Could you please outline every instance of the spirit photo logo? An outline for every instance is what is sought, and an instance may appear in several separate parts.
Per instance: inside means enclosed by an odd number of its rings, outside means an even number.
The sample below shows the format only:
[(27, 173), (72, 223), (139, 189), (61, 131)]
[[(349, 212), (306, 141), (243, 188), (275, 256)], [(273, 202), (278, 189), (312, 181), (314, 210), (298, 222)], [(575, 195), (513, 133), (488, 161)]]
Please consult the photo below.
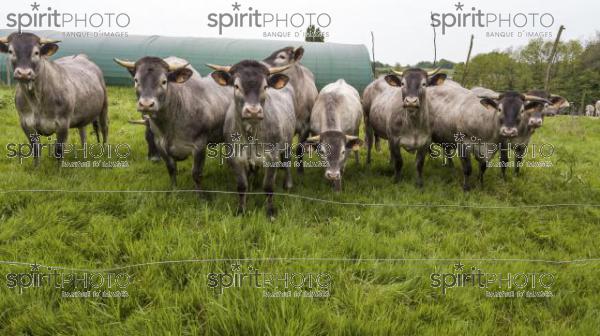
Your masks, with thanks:
[[(273, 12), (263, 11), (251, 6), (244, 6), (236, 1), (232, 6), (231, 12), (209, 13), (207, 17), (208, 21), (208, 27), (214, 28), (218, 28), (219, 35), (223, 34), (225, 28), (258, 28), (263, 29), (263, 37), (272, 36), (277, 30), (283, 28), (296, 29), (298, 30), (293, 32), (294, 37), (300, 37), (306, 28), (312, 25), (320, 29), (326, 28), (330, 26), (332, 21), (331, 15), (327, 13), (307, 12), (277, 13)], [(277, 36), (284, 37), (292, 37), (292, 31), (277, 31)], [(328, 37), (327, 31), (323, 36)]]
[(549, 28), (554, 25), (555, 20), (552, 14), (548, 13), (540, 13), (531, 11), (517, 12), (487, 12), (477, 8), (474, 6), (469, 8), (467, 5), (459, 1), (454, 6), (454, 12), (436, 13), (432, 12), (430, 18), (432, 27), (441, 27), (442, 35), (445, 35), (450, 28), (458, 27), (471, 29), (474, 28), (489, 28), (508, 29), (512, 28), (527, 29), (540, 29)]
[(128, 27), (131, 21), (129, 15), (125, 13), (105, 12), (87, 12), (79, 13), (63, 11), (37, 2), (34, 2), (27, 6), (31, 8), (27, 11), (18, 13), (10, 13), (6, 14), (5, 19), (6, 27), (11, 28), (15, 28), (19, 31), (24, 28), (38, 28), (61, 29), (78, 28), (76, 29), (89, 28), (123, 28)]
[(555, 274), (545, 272), (491, 273), (485, 272), (474, 266), (467, 268), (465, 264), (458, 262), (454, 267), (454, 271), (443, 273), (435, 272), (430, 275), (431, 287), (440, 289), (442, 294), (446, 294), (449, 289), (462, 288), (468, 287), (486, 289), (485, 297), (551, 297), (554, 295), (551, 290), (556, 280)]

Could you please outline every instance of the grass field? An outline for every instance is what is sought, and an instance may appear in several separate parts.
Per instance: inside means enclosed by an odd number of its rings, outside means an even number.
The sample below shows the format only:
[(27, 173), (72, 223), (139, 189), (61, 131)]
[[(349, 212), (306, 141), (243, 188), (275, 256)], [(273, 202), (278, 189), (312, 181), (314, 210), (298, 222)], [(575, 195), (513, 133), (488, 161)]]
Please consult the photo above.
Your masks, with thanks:
[[(553, 207), (522, 207), (546, 204), (600, 204), (600, 155), (600, 120), (583, 117), (546, 118), (544, 127), (534, 135), (533, 143), (551, 143), (556, 149), (550, 168), (524, 168), (522, 176), (503, 181), (497, 168), (488, 169), (485, 188), (466, 193), (461, 190), (459, 167), (451, 169), (434, 160), (426, 161), (424, 190), (415, 187), (414, 156), (405, 155), (404, 182), (394, 185), (386, 145), (369, 169), (364, 166), (364, 149), (358, 166), (351, 160), (347, 166), (343, 193), (333, 193), (323, 179), (321, 169), (308, 169), (302, 181), (296, 177), (292, 193), (331, 201), (386, 204), (397, 206), (368, 206), (346, 205), (281, 196), (274, 198), (280, 212), (275, 222), (269, 222), (264, 213), (264, 195), (249, 195), (247, 216), (233, 216), (237, 199), (235, 194), (213, 194), (203, 199), (192, 193), (101, 193), (9, 191), (16, 190), (62, 189), (70, 191), (168, 190), (169, 181), (164, 164), (147, 162), (142, 127), (126, 124), (128, 119), (138, 117), (132, 88), (109, 88), (110, 143), (129, 143), (133, 151), (127, 168), (58, 168), (55, 161), (44, 156), (37, 171), (30, 160), (8, 159), (6, 144), (27, 142), (18, 124), (11, 88), (0, 88), (0, 191), (0, 260), (88, 270), (120, 269), (108, 272), (126, 272), (131, 278), (127, 298), (62, 298), (62, 289), (45, 286), (34, 288), (9, 288), (8, 274), (31, 272), (30, 265), (0, 264), (0, 335), (98, 335), (135, 334), (164, 335), (228, 334), (311, 335), (413, 334), (484, 335), (499, 334), (600, 335), (600, 261), (549, 263), (538, 260), (561, 261), (600, 258), (600, 208), (591, 206)], [(457, 261), (488, 273), (551, 273), (555, 277), (550, 298), (487, 298), (485, 289), (467, 286), (448, 289), (446, 293), (432, 286), (431, 273), (458, 273)], [(208, 273), (234, 272), (232, 265), (239, 264), (242, 272), (252, 268), (271, 274), (330, 274), (329, 298), (266, 298), (263, 289), (250, 286), (226, 288), (221, 295), (208, 287)], [(235, 191), (235, 180), (228, 168), (208, 159), (204, 187), (209, 190)], [(179, 164), (178, 188), (192, 190), (191, 159)], [(238, 262), (232, 260), (135, 265), (169, 260), (259, 258)], [(72, 130), (69, 141), (79, 143), (78, 134)], [(448, 260), (371, 260), (396, 258)], [(532, 259), (536, 261), (475, 259)], [(496, 284), (486, 291), (501, 290)], [(280, 173), (277, 192), (282, 191)], [(417, 204), (433, 206), (409, 207)]]

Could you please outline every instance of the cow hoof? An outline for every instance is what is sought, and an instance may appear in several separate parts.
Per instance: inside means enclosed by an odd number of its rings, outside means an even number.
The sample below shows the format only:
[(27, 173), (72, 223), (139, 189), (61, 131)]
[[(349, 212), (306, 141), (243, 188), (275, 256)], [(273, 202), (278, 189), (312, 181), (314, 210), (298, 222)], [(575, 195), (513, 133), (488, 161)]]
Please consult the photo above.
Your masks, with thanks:
[(268, 208), (266, 212), (267, 217), (270, 221), (274, 221), (276, 217), (276, 209), (274, 208)]
[(421, 181), (417, 181), (416, 184), (417, 188), (422, 189), (423, 189), (424, 185), (425, 184)]
[(160, 162), (161, 160), (160, 156), (156, 155), (152, 155), (154, 156), (150, 156), (149, 155), (148, 160), (155, 163), (157, 162)]
[(286, 180), (283, 185), (283, 189), (286, 191), (290, 191), (293, 187), (293, 183), (291, 181), (287, 182)]

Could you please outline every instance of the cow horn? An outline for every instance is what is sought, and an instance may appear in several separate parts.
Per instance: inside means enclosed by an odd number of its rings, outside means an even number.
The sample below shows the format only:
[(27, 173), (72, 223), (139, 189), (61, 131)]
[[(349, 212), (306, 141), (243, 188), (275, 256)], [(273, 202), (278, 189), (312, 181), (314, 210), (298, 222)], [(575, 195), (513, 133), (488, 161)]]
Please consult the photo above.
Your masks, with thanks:
[(397, 75), (402, 76), (403, 76), (403, 71), (397, 71), (393, 69), (392, 68), (392, 72)]
[(4, 37), (0, 37), (0, 43), (8, 43), (8, 36), (2, 36)]
[(117, 59), (119, 58), (114, 58), (113, 60), (118, 64), (123, 67), (127, 68), (128, 69), (134, 69), (135, 67), (135, 62), (128, 61)]
[(269, 73), (272, 74), (278, 73), (286, 70), (291, 67), (292, 64), (290, 64), (286, 65), (277, 67), (270, 67), (269, 69)]
[(57, 43), (61, 42), (59, 41), (61, 40), (56, 39), (40, 38), (40, 42), (38, 43), (42, 44)]
[(349, 135), (345, 135), (346, 141), (350, 141), (358, 139), (358, 137), (357, 136)]
[(133, 124), (142, 125), (146, 125), (147, 123), (147, 119), (142, 119), (138, 120), (128, 120), (128, 123)]
[(442, 68), (440, 67), (436, 68), (435, 70), (427, 72), (427, 75), (430, 76), (431, 76), (439, 72)]
[(313, 136), (306, 139), (306, 142), (310, 142), (315, 143), (320, 141), (320, 135), (315, 135), (317, 136)]
[(478, 95), (478, 98), (488, 98), (496, 100), (500, 98), (500, 94), (498, 93), (493, 94), (495, 95)]
[(550, 104), (552, 103), (548, 100), (547, 99), (536, 96), (530, 95), (524, 95), (524, 99), (527, 101), (542, 102)]
[(188, 66), (189, 64), (189, 62), (185, 63), (168, 63), (167, 61), (168, 67), (168, 71), (171, 72), (179, 70)]
[(231, 66), (225, 66), (210, 64), (206, 64), (207, 67), (214, 69), (212, 70), (228, 72), (231, 70)]

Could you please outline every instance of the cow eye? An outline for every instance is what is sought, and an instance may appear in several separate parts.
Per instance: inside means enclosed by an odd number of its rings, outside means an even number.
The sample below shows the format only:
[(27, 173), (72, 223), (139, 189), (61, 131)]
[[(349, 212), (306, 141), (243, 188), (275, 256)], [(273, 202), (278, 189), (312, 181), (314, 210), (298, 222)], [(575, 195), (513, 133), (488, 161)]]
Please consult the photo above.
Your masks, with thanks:
[(8, 53), (12, 55), (13, 54), (13, 50), (11, 49), (10, 48), (8, 52), (10, 52)]
[(236, 90), (239, 90), (240, 88), (238, 84), (235, 84), (234, 87)]
[(281, 59), (285, 59), (285, 56), (284, 55), (280, 55), (279, 58)]
[(35, 56), (39, 56), (40, 52), (39, 51), (35, 51), (34, 54)]
[(167, 80), (165, 79), (163, 79), (161, 83), (162, 85), (166, 85), (167, 84)]

